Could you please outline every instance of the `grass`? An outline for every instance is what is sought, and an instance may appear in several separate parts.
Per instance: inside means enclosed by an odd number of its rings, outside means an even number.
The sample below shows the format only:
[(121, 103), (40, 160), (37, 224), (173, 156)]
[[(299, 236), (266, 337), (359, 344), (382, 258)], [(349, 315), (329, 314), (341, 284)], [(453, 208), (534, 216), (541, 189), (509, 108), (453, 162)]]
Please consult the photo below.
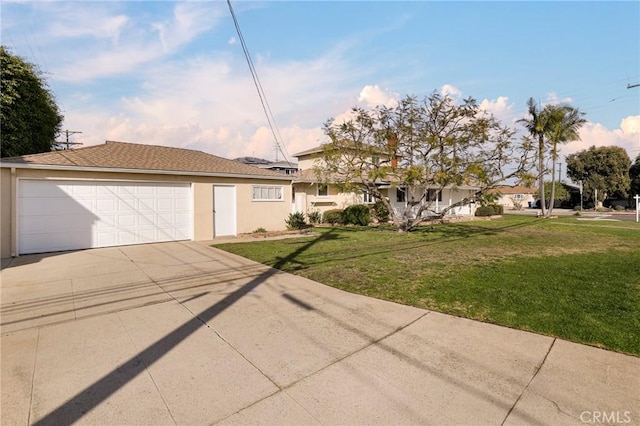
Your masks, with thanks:
[(640, 355), (640, 226), (632, 222), (580, 221), (572, 217), (549, 220), (507, 215), (498, 220), (427, 226), (410, 233), (400, 234), (389, 228), (316, 228), (319, 234), (313, 244), (306, 238), (226, 244), (217, 247), (283, 270), (352, 292), (409, 305), (558, 337), (621, 352)]

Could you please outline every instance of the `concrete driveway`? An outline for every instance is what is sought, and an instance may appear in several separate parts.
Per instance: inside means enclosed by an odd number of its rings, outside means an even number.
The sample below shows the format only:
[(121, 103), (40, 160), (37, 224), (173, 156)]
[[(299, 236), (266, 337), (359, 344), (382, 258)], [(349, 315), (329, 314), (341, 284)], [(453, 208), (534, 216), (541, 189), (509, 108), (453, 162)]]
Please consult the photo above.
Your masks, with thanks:
[(402, 424), (499, 425), (596, 424), (613, 418), (624, 424), (640, 424), (640, 359), (547, 337), (390, 303), (348, 293), (278, 271), (195, 242), (180, 242), (25, 256), (7, 261), (2, 272), (1, 351), (1, 425), (61, 425), (74, 423), (111, 425), (292, 424)]

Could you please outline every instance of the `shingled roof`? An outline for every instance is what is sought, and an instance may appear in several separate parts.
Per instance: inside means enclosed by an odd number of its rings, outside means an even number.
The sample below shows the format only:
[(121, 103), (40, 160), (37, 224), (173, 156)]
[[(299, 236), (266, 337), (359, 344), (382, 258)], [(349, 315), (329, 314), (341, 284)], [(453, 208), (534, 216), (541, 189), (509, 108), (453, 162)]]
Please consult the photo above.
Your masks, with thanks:
[(503, 195), (520, 194), (534, 194), (537, 190), (536, 188), (523, 186), (511, 186), (505, 185), (503, 186), (499, 186), (490, 190), (489, 189), (489, 193), (498, 193)]
[(59, 166), (76, 168), (116, 169), (190, 173), (222, 175), (234, 175), (289, 179), (286, 175), (252, 166), (199, 151), (186, 149), (161, 146), (109, 141), (104, 144), (70, 150), (54, 151), (45, 153), (5, 158), (1, 159), (3, 164), (21, 164), (35, 166)]

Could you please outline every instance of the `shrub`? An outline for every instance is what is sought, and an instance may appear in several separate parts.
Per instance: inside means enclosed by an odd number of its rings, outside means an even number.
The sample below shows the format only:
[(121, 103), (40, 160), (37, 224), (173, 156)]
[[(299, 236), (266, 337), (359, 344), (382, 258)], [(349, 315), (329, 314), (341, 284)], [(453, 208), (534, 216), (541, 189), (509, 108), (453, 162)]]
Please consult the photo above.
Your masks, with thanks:
[(615, 205), (614, 208), (614, 210), (618, 211), (622, 211), (625, 210), (625, 207), (621, 205)]
[(494, 205), (496, 204), (492, 205), (481, 206), (476, 209), (475, 216), (482, 216), (503, 215), (504, 213), (504, 207), (501, 205)]
[(309, 223), (314, 224), (320, 223), (322, 217), (319, 211), (313, 211), (307, 214), (309, 222)]
[(344, 211), (344, 224), (350, 224), (364, 226), (368, 225), (370, 221), (370, 211), (368, 206), (361, 204), (358, 204), (347, 207)]
[(254, 233), (265, 233), (267, 232), (265, 228), (261, 227), (257, 228), (257, 229), (252, 232)]
[(344, 223), (344, 211), (341, 209), (334, 209), (325, 211), (322, 217), (322, 222), (332, 224), (332, 225), (336, 224), (340, 224)]
[(384, 202), (377, 200), (373, 206), (372, 211), (373, 209), (373, 214), (377, 221), (381, 223), (385, 223), (389, 221), (390, 213)]
[(477, 207), (475, 212), (475, 216), (481, 217), (486, 216), (491, 216), (494, 214), (494, 210), (492, 206), (481, 206)]
[(290, 213), (288, 219), (285, 220), (288, 229), (302, 229), (304, 228), (306, 224), (304, 214), (301, 212), (297, 212), (293, 213)]

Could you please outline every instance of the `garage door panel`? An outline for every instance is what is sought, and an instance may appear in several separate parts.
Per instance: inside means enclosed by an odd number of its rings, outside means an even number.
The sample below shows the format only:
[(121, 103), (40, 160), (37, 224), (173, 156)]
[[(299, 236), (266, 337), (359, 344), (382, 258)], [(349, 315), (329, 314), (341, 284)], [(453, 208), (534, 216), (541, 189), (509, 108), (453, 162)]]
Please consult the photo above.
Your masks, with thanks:
[(82, 197), (89, 198), (94, 197), (96, 193), (96, 188), (91, 185), (80, 184), (82, 185), (61, 185), (60, 187), (66, 194), (71, 195), (75, 197)]
[(134, 214), (128, 214), (130, 215), (122, 214), (118, 216), (118, 226), (123, 229), (136, 229), (138, 225), (138, 215)]
[(135, 199), (128, 198), (126, 199), (122, 199), (122, 198), (117, 200), (117, 210), (119, 214), (131, 214), (136, 212), (137, 210), (137, 203)]
[(158, 198), (157, 201), (157, 211), (161, 212), (162, 211), (173, 211), (174, 209), (174, 200), (169, 198)]
[[(189, 184), (173, 183), (136, 183), (40, 180), (19, 180), (18, 219), (18, 253), (30, 253), (166, 241), (191, 238), (192, 222), (191, 188)], [(175, 200), (171, 194), (180, 194)]]
[(95, 211), (97, 213), (112, 213), (116, 211), (116, 204), (117, 200), (111, 199), (98, 199), (94, 201), (96, 202)]

